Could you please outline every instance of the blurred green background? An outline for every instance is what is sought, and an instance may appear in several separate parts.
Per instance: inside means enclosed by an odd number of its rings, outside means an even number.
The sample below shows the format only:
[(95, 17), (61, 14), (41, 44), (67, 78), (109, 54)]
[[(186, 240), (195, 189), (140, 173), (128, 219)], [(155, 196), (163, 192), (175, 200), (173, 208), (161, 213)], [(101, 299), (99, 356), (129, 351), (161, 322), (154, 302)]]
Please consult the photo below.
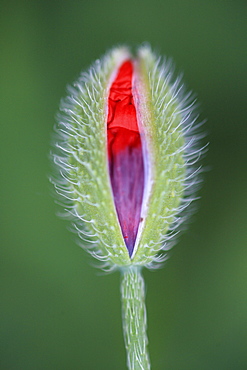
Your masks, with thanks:
[(181, 237), (164, 268), (155, 272), (146, 271), (149, 347), (153, 369), (192, 370), (247, 369), (247, 170), (247, 126), (246, 122), (247, 60), (246, 34), (247, 1), (145, 0), (24, 1), (0, 1), (0, 38), (1, 192), (1, 242), (0, 368), (5, 370), (68, 369), (125, 369), (125, 353), (122, 336), (119, 291), (119, 274), (103, 275), (91, 266), (94, 261), (74, 243), (73, 236), (67, 229), (67, 223), (56, 216), (57, 207), (54, 202), (48, 180), (50, 139), (60, 98), (64, 96), (66, 85), (74, 81), (81, 71), (113, 45), (124, 43), (135, 45), (147, 40), (159, 53), (173, 57), (178, 71), (183, 71), (187, 86), (197, 92), (201, 104), (202, 118), (207, 118), (205, 129), (208, 135), (204, 142), (210, 141), (209, 151), (203, 163), (212, 169), (204, 174), (204, 185), (200, 192), (199, 210), (189, 228)]

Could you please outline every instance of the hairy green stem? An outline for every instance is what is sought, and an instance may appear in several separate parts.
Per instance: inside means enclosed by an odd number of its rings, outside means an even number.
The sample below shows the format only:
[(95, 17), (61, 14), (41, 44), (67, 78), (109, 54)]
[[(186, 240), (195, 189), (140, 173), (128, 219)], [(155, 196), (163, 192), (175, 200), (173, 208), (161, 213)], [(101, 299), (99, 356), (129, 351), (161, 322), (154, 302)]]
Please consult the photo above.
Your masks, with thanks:
[(147, 347), (148, 341), (146, 332), (147, 326), (145, 299), (145, 283), (139, 267), (133, 266), (125, 268), (122, 272), (121, 289), (122, 308), (123, 330), (126, 350), (127, 352), (127, 365), (130, 370), (150, 370), (150, 362)]

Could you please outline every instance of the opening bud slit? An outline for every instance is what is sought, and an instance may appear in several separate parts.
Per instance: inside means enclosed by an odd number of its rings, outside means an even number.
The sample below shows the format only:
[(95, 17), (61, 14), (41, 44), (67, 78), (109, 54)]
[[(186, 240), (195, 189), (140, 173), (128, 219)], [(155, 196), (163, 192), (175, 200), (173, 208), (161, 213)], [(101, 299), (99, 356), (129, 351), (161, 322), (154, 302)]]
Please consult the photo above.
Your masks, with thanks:
[(141, 219), (141, 212), (144, 188), (144, 165), (142, 145), (140, 131), (138, 126), (136, 110), (132, 92), (133, 70), (133, 61), (127, 60), (120, 66), (115, 79), (110, 88), (108, 100), (107, 137), (109, 171), (115, 206), (124, 240), (131, 258), (134, 248), (138, 229)]

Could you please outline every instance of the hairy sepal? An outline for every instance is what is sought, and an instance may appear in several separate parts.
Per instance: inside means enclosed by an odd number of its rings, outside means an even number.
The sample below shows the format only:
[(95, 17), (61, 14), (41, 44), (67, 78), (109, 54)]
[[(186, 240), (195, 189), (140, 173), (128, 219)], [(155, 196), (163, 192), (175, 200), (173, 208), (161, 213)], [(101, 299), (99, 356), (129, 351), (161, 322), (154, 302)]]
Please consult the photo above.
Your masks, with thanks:
[[(166, 259), (166, 255), (158, 253), (167, 250), (172, 246), (171, 242), (179, 230), (179, 226), (186, 217), (186, 213), (184, 211), (193, 199), (188, 191), (191, 187), (197, 171), (190, 168), (190, 160), (198, 150), (193, 149), (197, 142), (196, 135), (190, 136), (193, 130), (195, 117), (194, 106), (190, 92), (186, 95), (180, 78), (174, 79), (170, 62), (162, 61), (145, 45), (139, 49), (136, 64), (135, 98), (138, 106), (139, 121), (143, 127), (144, 134), (144, 153), (146, 160), (146, 194), (143, 205), (143, 224), (138, 236), (133, 256), (132, 263), (149, 267), (153, 267), (158, 263)], [(197, 154), (196, 159), (200, 157)]]
[(59, 165), (60, 169), (54, 182), (58, 193), (66, 200), (66, 212), (72, 216), (75, 230), (80, 237), (82, 246), (103, 262), (106, 267), (126, 265), (131, 263), (128, 252), (124, 243), (113, 200), (108, 170), (106, 131), (107, 107), (109, 88), (121, 64), (130, 57), (128, 50), (124, 48), (116, 48), (94, 64), (86, 73), (82, 73), (79, 79), (69, 90), (69, 96), (61, 103), (59, 119), (57, 149), (53, 155), (54, 161)]

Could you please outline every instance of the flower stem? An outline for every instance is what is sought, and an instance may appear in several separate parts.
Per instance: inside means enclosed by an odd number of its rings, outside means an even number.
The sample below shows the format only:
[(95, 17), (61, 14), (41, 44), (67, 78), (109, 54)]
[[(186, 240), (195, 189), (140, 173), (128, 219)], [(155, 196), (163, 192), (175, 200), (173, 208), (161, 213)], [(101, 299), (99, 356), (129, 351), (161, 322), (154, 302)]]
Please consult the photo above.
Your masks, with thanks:
[(141, 273), (141, 268), (134, 266), (125, 268), (122, 272), (121, 289), (122, 311), (123, 329), (125, 344), (127, 355), (127, 365), (129, 370), (150, 370), (150, 362), (147, 347), (148, 341), (146, 332), (147, 326), (145, 299), (145, 283)]

